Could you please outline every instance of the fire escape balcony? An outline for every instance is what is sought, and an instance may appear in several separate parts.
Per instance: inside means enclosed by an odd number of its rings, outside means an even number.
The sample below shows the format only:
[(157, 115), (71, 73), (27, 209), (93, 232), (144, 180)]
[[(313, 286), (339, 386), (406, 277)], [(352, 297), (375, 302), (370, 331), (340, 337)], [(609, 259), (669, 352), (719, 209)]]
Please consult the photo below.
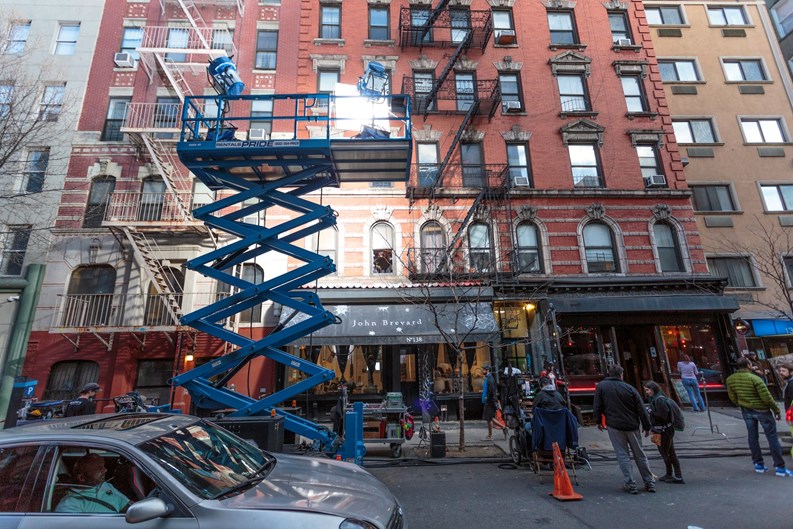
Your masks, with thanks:
[[(188, 0), (192, 5), (204, 7), (207, 6), (212, 6), (230, 8), (236, 8), (241, 17), (244, 15), (244, 0)], [(161, 11), (164, 13), (167, 6), (181, 6), (185, 3), (185, 0), (160, 0)]]
[(202, 70), (206, 67), (208, 57), (214, 58), (225, 55), (229, 56), (236, 55), (237, 50), (232, 40), (231, 32), (224, 28), (208, 28), (160, 26), (145, 26), (141, 44), (136, 50), (143, 55), (152, 54), (160, 54), (178, 64), (182, 63), (186, 65), (199, 64)]
[(443, 9), (437, 14), (437, 18), (431, 22), (433, 12), (429, 9), (420, 9), (402, 6), (400, 14), (400, 44), (403, 50), (406, 46), (415, 47), (457, 47), (460, 42), (464, 41), (469, 31), (473, 33), (470, 45), (484, 51), (493, 33), (492, 15), (490, 10)]
[(509, 167), (505, 164), (484, 164), (478, 165), (464, 164), (448, 164), (441, 176), (439, 172), (440, 164), (425, 164), (417, 163), (412, 165), (408, 185), (409, 192), (416, 198), (425, 198), (431, 196), (447, 195), (456, 197), (469, 195), (475, 197), (483, 191), (494, 194), (503, 194), (510, 188)]
[(181, 204), (189, 204), (191, 198), (188, 191), (179, 196), (171, 192), (167, 191), (162, 193), (116, 192), (111, 194), (103, 223), (103, 227), (112, 227), (144, 229), (148, 228), (153, 231), (164, 229), (173, 230), (179, 228), (188, 228), (193, 229), (204, 224), (200, 221), (184, 215)]
[(119, 132), (130, 134), (157, 134), (159, 139), (177, 141), (182, 125), (181, 119), (182, 103), (127, 103), (125, 116)]
[(421, 79), (415, 79), (411, 77), (404, 77), (402, 84), (402, 94), (411, 96), (413, 114), (465, 115), (476, 100), (480, 103), (475, 112), (474, 116), (486, 116), (492, 118), (501, 103), (501, 94), (498, 80), (477, 80), (473, 82), (458, 83), (456, 79), (448, 77), (434, 94), (433, 100), (429, 101), (432, 85)]
[(449, 255), (446, 248), (424, 248), (408, 247), (407, 252), (407, 267), (408, 276), (411, 281), (422, 282), (432, 281), (441, 284), (446, 282), (475, 281), (490, 277), (496, 273), (496, 263), (488, 249), (478, 252), (470, 252), (458, 247)]

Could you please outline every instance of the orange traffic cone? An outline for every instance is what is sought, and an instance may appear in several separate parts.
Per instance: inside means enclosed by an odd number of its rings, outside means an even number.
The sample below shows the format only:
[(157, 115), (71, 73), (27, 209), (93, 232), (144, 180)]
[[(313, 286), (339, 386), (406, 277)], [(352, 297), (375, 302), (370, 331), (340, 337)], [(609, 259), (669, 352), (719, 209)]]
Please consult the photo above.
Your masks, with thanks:
[(582, 495), (574, 491), (565, 466), (558, 443), (553, 442), (554, 468), (554, 491), (550, 494), (559, 501), (566, 501), (579, 500), (584, 499)]

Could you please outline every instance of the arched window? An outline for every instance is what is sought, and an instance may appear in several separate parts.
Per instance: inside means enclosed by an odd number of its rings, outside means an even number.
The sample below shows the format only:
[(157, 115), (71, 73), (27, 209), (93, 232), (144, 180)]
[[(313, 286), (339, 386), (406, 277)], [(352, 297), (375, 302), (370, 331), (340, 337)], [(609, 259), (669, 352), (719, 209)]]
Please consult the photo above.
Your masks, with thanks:
[(443, 262), (443, 257), (446, 250), (445, 234), (441, 225), (436, 221), (429, 221), (422, 226), (420, 233), (421, 248), (420, 249), (420, 272), (425, 274), (438, 273), (444, 272), (440, 268)]
[(97, 363), (92, 361), (62, 361), (53, 365), (48, 376), (46, 387), (42, 397), (42, 401), (55, 400), (68, 400), (76, 397), (81, 388), (86, 384), (90, 382), (97, 382), (99, 377), (99, 367)]
[(163, 207), (164, 195), (166, 187), (164, 181), (158, 178), (149, 178), (143, 181), (138, 220), (145, 221), (156, 221), (161, 220)]
[[(152, 283), (149, 287), (145, 311), (145, 325), (150, 326), (177, 325), (167, 309), (168, 303), (167, 295), (158, 293), (156, 286)], [(183, 295), (184, 275), (182, 271), (171, 267), (164, 268), (167, 287), (181, 307)]]
[(586, 225), (583, 230), (583, 235), (588, 273), (608, 273), (619, 272), (618, 262), (616, 256), (615, 246), (612, 232), (608, 226), (599, 222), (593, 222)]
[(525, 222), (518, 225), (516, 230), (517, 240), (517, 254), (519, 273), (538, 273), (542, 272), (540, 244), (538, 230), (533, 223)]
[(372, 274), (392, 274), (394, 271), (393, 261), (394, 257), (394, 231), (392, 226), (386, 222), (377, 222), (372, 226), (371, 231), (372, 269)]
[(72, 274), (67, 292), (62, 319), (62, 327), (84, 327), (110, 324), (113, 313), (113, 300), (116, 276), (116, 270), (110, 266), (88, 266), (77, 268)]
[(88, 228), (95, 228), (100, 227), (105, 217), (111, 194), (114, 190), (116, 181), (114, 177), (110, 176), (100, 176), (92, 180), (83, 221), (83, 227)]
[(482, 222), (478, 222), (471, 225), (468, 231), (470, 266), (472, 271), (481, 272), (487, 272), (491, 271), (492, 265), (492, 252), (490, 230), (488, 225)]
[(669, 223), (654, 223), (653, 230), (654, 230), (655, 242), (661, 269), (662, 272), (684, 272), (684, 267), (681, 252), (677, 237), (674, 229)]

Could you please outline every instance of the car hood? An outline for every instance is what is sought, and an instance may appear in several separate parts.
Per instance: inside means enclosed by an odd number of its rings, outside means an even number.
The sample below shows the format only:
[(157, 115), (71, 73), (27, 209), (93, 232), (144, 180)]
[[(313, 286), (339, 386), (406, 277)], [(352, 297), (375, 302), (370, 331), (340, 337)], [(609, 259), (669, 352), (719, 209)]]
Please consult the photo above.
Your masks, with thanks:
[(309, 511), (337, 515), (343, 518), (353, 518), (374, 522), (385, 528), (398, 505), (396, 500), (388, 488), (367, 471), (354, 464), (312, 457), (277, 454), (277, 464), (266, 478), (254, 488), (222, 501), (224, 507), (235, 509), (272, 509)]

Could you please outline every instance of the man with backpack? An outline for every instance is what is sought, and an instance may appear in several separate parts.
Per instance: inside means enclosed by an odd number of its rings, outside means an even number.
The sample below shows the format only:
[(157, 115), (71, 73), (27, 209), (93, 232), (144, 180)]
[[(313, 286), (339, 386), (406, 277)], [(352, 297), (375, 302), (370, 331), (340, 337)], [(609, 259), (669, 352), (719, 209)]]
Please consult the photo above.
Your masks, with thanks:
[(665, 464), (666, 472), (659, 480), (669, 483), (684, 484), (679, 460), (676, 455), (674, 444), (675, 430), (684, 430), (684, 421), (681, 410), (675, 401), (665, 395), (659, 385), (652, 381), (647, 381), (643, 385), (648, 402), (648, 411), (652, 426), (651, 430), (653, 439)]

